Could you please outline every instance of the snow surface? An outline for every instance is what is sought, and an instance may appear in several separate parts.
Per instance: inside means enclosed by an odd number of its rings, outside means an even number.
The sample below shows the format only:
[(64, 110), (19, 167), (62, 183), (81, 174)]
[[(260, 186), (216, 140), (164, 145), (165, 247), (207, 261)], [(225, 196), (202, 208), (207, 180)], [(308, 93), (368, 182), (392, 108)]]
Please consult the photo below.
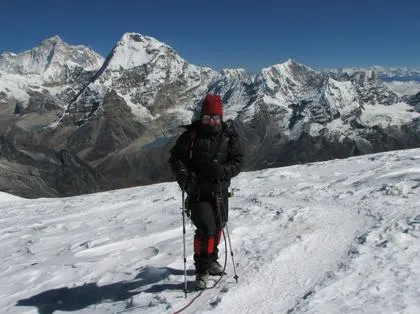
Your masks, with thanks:
[(17, 196), (12, 195), (4, 192), (0, 192), (0, 202), (4, 202), (20, 200), (23, 199)]
[[(227, 260), (227, 274), (216, 288), (204, 292), (184, 313), (420, 313), (420, 209), (420, 148), (317, 163), (243, 173), (233, 180), (234, 197), (230, 199), (230, 213), (229, 229), (239, 281), (235, 283), (230, 253)], [(182, 308), (199, 293), (191, 292), (184, 299), (183, 280), (181, 194), (177, 184), (173, 182), (67, 198), (30, 200), (14, 198), (4, 193), (0, 193), (0, 307), (3, 313), (63, 313), (69, 311), (80, 313), (172, 313)], [(187, 222), (187, 255), (188, 285), (192, 288), (194, 277), (192, 255), (193, 227)], [(224, 241), (219, 260), (224, 263)]]
[(360, 118), (361, 122), (366, 125), (370, 127), (377, 125), (383, 128), (393, 125), (402, 125), (407, 123), (413, 120), (413, 119), (420, 118), (420, 114), (412, 109), (414, 108), (403, 102), (401, 102), (388, 106), (379, 104), (371, 105), (365, 105), (364, 109)]
[(28, 80), (25, 79), (20, 76), (11, 74), (11, 75), (4, 73), (0, 71), (0, 92), (6, 94), (9, 98), (10, 96), (19, 101), (25, 107), (28, 105), (30, 97), (28, 93), (25, 90), (28, 84)]
[(332, 109), (335, 109), (339, 111), (341, 116), (346, 116), (352, 114), (350, 113), (361, 106), (356, 100), (357, 93), (353, 84), (349, 81), (342, 82), (329, 78), (327, 87), (325, 93), (325, 98), (330, 105)]
[[(368, 127), (379, 126), (383, 128), (394, 126), (399, 126), (410, 123), (410, 121), (420, 118), (420, 114), (412, 109), (414, 108), (404, 102), (400, 102), (391, 105), (373, 104), (375, 105), (367, 104), (363, 105), (363, 109), (358, 122)], [(310, 132), (311, 136), (319, 136), (322, 130), (328, 130), (328, 134), (333, 135), (339, 135), (339, 139), (343, 141), (346, 137), (354, 139), (357, 139), (357, 135), (351, 125), (341, 119), (335, 119), (325, 124), (311, 123), (310, 128)], [(361, 105), (356, 102), (351, 101), (348, 92), (346, 96), (344, 85), (339, 82), (342, 88), (335, 89), (333, 98), (331, 96), (332, 92), (326, 93), (326, 98), (330, 103), (332, 107), (338, 108), (342, 117), (343, 116), (350, 115), (352, 111), (357, 109)], [(340, 99), (340, 103), (335, 103), (334, 99)], [(339, 104), (341, 103), (345, 104), (343, 106)]]
[(393, 81), (389, 82), (384, 82), (385, 87), (386, 86), (398, 95), (400, 96), (407, 95), (414, 95), (420, 92), (420, 82), (414, 81), (406, 81), (408, 82), (402, 81)]

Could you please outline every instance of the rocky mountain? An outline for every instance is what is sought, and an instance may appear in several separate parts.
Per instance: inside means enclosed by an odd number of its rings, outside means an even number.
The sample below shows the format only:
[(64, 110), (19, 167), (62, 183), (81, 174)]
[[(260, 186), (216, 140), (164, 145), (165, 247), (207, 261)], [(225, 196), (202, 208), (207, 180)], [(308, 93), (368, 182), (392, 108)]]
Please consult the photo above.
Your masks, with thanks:
[(71, 46), (62, 41), (60, 37), (56, 36), (42, 41), (40, 45), (28, 51), (16, 54), (5, 52), (0, 55), (0, 71), (11, 74), (23, 75), (27, 76), (31, 75), (38, 76), (42, 80), (44, 84), (53, 86), (67, 84), (78, 80), (83, 72), (97, 71), (103, 63), (103, 58), (93, 51), (84, 46)]
[(346, 68), (332, 69), (324, 69), (323, 72), (330, 73), (335, 73), (340, 74), (346, 73), (351, 75), (357, 72), (365, 72), (372, 71), (378, 74), (382, 81), (420, 81), (420, 69), (411, 69), (406, 67), (398, 68), (393, 68), (378, 66), (374, 66), (365, 68), (361, 67)]
[(233, 116), (247, 141), (249, 167), (258, 168), (341, 157), (346, 157), (356, 154), (368, 153), (385, 149), (395, 149), (417, 144), (419, 139), (419, 115), (413, 107), (401, 101), (397, 95), (387, 88), (374, 72), (359, 72), (346, 76), (334, 76), (319, 72), (291, 60), (287, 62), (264, 69), (253, 78), (250, 85), (244, 81), (234, 87), (225, 82), (217, 82), (211, 91), (234, 96), (225, 98), (227, 109), (237, 103), (238, 95), (248, 95), (240, 100), (244, 105), (237, 116)]
[[(6, 114), (12, 112), (19, 114), (33, 112), (48, 113), (54, 110), (62, 111), (76, 94), (81, 89), (88, 83), (103, 64), (104, 59), (95, 52), (84, 46), (71, 46), (61, 40), (57, 35), (41, 42), (38, 46), (30, 50), (17, 54), (6, 52), (0, 54), (0, 102), (1, 106), (0, 113)], [(56, 120), (55, 116), (52, 121)]]
[(417, 112), (420, 112), (420, 92), (418, 92), (418, 93), (410, 97), (406, 97), (404, 98), (407, 103), (414, 107)]
[[(83, 121), (89, 118), (91, 108), (95, 107), (95, 102), (99, 101), (99, 106), (108, 90), (112, 89), (122, 96), (134, 115), (135, 119), (141, 123), (149, 123), (153, 120), (153, 131), (162, 134), (168, 129), (166, 120), (170, 120), (171, 128), (186, 120), (185, 112), (192, 112), (197, 102), (199, 102), (218, 73), (208, 68), (202, 68), (189, 64), (184, 60), (170, 47), (153, 38), (133, 33), (126, 33), (113, 49), (107, 58), (96, 80), (89, 85), (76, 101), (69, 106), (68, 111)], [(164, 128), (158, 124), (164, 119)], [(176, 115), (177, 111), (182, 111), (183, 115)], [(171, 119), (165, 119), (164, 115), (170, 115)], [(89, 112), (86, 116), (85, 112)], [(191, 118), (191, 114), (187, 119)]]
[[(13, 145), (41, 145), (59, 151), (63, 149), (85, 162), (97, 172), (112, 178), (113, 187), (123, 187), (172, 179), (167, 163), (169, 150), (181, 129), (177, 127), (196, 118), (204, 95), (208, 92), (222, 95), (226, 120), (231, 118), (246, 148), (246, 169), (257, 169), (274, 166), (344, 157), (386, 150), (416, 147), (420, 145), (420, 117), (417, 101), (414, 96), (401, 97), (384, 83), (376, 71), (360, 71), (348, 72), (318, 71), (291, 60), (265, 68), (252, 76), (242, 69), (225, 69), (220, 72), (192, 65), (182, 58), (170, 47), (153, 38), (134, 33), (126, 33), (103, 61), (92, 51), (80, 46), (69, 46), (56, 37), (46, 40), (30, 54), (26, 52), (16, 55), (4, 52), (0, 61), (0, 133)], [(36, 61), (30, 71), (27, 60), (29, 54)], [(32, 85), (33, 76), (37, 77), (38, 85)], [(47, 70), (54, 67), (54, 76)], [(78, 70), (79, 76), (69, 68)]]
[(374, 66), (366, 68), (351, 68), (329, 69), (325, 69), (322, 71), (331, 75), (348, 75), (350, 76), (357, 72), (375, 72), (378, 76), (384, 83), (387, 87), (400, 96), (409, 95), (413, 95), (420, 92), (420, 69), (398, 68), (388, 68), (380, 66)]
[(89, 166), (79, 158), (64, 150), (58, 151), (38, 145), (34, 146), (30, 145), (14, 145), (4, 138), (0, 136), (0, 184), (1, 190), (5, 192), (30, 198), (43, 196), (50, 197), (59, 197), (90, 193), (112, 188), (113, 184), (110, 179), (96, 171)]

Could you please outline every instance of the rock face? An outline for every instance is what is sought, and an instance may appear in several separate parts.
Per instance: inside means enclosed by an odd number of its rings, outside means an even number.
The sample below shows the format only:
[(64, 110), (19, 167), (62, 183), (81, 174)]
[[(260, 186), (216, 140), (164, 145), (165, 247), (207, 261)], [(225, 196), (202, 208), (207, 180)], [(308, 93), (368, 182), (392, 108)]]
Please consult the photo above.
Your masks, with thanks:
[[(94, 161), (105, 157), (110, 153), (122, 148), (128, 145), (144, 133), (145, 129), (139, 122), (135, 121), (130, 109), (122, 98), (113, 89), (106, 93), (100, 107), (90, 113), (89, 117), (77, 128), (71, 133), (67, 140), (66, 148), (76, 154), (80, 154), (82, 158), (88, 161)], [(58, 127), (57, 129), (66, 128), (68, 124), (76, 123), (80, 123), (80, 120), (65, 119)], [(69, 117), (74, 118), (77, 114), (72, 115), (70, 111)], [(50, 143), (55, 147), (54, 143)]]
[(77, 157), (64, 150), (58, 152), (49, 148), (41, 146), (16, 146), (12, 144), (3, 137), (0, 137), (0, 185), (3, 191), (24, 197), (32, 198), (43, 196), (50, 197), (69, 196), (96, 192), (112, 188), (113, 185), (110, 179), (100, 174)]
[[(113, 89), (122, 97), (130, 108), (137, 121), (149, 124), (149, 128), (158, 134), (162, 133), (191, 118), (191, 112), (187, 118), (185, 114), (192, 110), (200, 100), (214, 78), (218, 73), (208, 68), (202, 68), (189, 64), (175, 53), (172, 48), (152, 38), (132, 33), (126, 33), (108, 56), (95, 81), (88, 85), (79, 98), (70, 105), (68, 110), (74, 114), (80, 114), (79, 120), (84, 120), (94, 111), (99, 110), (108, 89)], [(178, 110), (182, 111), (182, 115), (175, 114)], [(164, 121), (164, 127), (161, 126), (160, 121)]]
[(406, 97), (405, 100), (406, 98), (407, 103), (414, 107), (417, 112), (420, 112), (420, 92), (410, 97)]
[(188, 123), (197, 117), (202, 99), (207, 92), (219, 94), (223, 97), (225, 119), (231, 119), (241, 138), (246, 154), (246, 170), (351, 156), (387, 150), (416, 147), (420, 146), (419, 108), (418, 95), (400, 97), (385, 85), (376, 70), (351, 71), (317, 71), (291, 60), (265, 68), (252, 76), (242, 69), (224, 69), (219, 73), (211, 69), (191, 65), (183, 59), (170, 47), (153, 38), (134, 33), (126, 33), (115, 46), (105, 60), (84, 46), (69, 46), (56, 37), (50, 38), (29, 52), (18, 54), (2, 53), (0, 59), (0, 133), (11, 143), (32, 148), (39, 145), (59, 151), (63, 149), (77, 160), (82, 160), (97, 172), (112, 178), (112, 187), (124, 187), (172, 179), (167, 163), (169, 151), (181, 129), (179, 125)]

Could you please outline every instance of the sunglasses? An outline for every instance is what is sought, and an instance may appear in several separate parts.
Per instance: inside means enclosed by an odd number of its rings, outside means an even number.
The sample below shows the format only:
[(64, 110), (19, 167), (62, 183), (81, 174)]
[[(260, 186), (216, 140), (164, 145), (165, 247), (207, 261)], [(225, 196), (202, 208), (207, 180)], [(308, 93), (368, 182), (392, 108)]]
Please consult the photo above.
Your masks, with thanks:
[(221, 121), (221, 117), (218, 115), (203, 115), (202, 117), (202, 121), (209, 122), (211, 120), (213, 120), (215, 122), (219, 122)]

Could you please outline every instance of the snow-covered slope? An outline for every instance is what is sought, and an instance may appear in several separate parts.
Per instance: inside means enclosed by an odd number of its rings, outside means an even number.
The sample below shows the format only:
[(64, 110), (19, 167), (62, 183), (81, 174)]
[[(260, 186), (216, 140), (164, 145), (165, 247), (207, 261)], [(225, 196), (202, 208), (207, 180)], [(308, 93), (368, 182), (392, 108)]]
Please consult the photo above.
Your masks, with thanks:
[[(230, 199), (229, 231), (239, 280), (235, 283), (231, 259), (222, 242), (220, 257), (222, 264), (227, 253), (227, 274), (216, 288), (205, 292), (182, 313), (418, 313), (420, 309), (420, 258), (418, 254), (420, 243), (420, 213), (418, 207), (420, 200), (420, 149), (414, 149), (311, 164), (243, 173), (233, 180), (234, 197)], [(184, 285), (182, 247), (181, 193), (175, 182), (61, 199), (16, 200), (0, 193), (0, 286), (0, 307), (4, 313), (54, 313), (72, 311), (79, 313), (174, 313), (198, 295), (191, 290), (185, 300), (183, 289)], [(192, 288), (194, 277), (192, 254), (193, 228), (187, 221), (187, 253), (188, 287)]]
[(415, 94), (420, 92), (420, 80), (418, 81), (396, 81), (384, 82), (385, 85), (390, 89), (400, 96), (409, 95), (415, 95)]

